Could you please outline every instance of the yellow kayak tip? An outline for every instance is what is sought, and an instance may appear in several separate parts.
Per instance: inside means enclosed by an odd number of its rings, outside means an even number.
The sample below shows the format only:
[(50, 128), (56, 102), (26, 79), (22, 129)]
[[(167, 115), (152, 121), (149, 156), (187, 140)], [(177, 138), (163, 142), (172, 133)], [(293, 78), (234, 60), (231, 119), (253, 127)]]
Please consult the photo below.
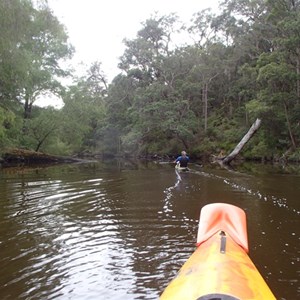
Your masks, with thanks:
[(182, 172), (186, 172), (190, 170), (188, 167), (180, 167), (180, 165), (178, 164), (175, 165), (175, 170)]
[(272, 292), (252, 261), (247, 254), (248, 250), (246, 215), (243, 210), (233, 205), (221, 203), (213, 203), (203, 207), (200, 214), (199, 226), (197, 238), (197, 248), (195, 251), (180, 269), (177, 275), (170, 283), (161, 295), (160, 300), (248, 300), (257, 299), (271, 300), (276, 299)]

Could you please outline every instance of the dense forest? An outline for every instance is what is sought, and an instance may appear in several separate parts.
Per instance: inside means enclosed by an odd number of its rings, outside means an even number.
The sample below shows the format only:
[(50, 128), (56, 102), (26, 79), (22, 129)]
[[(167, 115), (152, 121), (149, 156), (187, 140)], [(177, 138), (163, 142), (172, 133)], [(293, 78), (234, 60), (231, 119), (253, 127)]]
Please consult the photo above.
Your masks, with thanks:
[[(208, 9), (197, 12), (192, 16), (189, 24), (183, 24), (175, 14), (165, 15), (155, 14), (143, 22), (134, 39), (124, 39), (125, 51), (118, 61), (120, 73), (109, 83), (99, 61), (93, 63), (80, 78), (74, 76), (74, 72), (65, 68), (63, 62), (71, 59), (75, 50), (70, 43), (66, 29), (58, 20), (46, 1), (14, 0), (0, 0), (0, 148), (2, 153), (11, 148), (27, 149), (56, 155), (97, 154), (146, 156), (151, 155), (177, 154), (184, 148), (191, 156), (199, 157), (231, 151), (257, 118), (261, 119), (261, 127), (242, 152), (244, 158), (277, 160), (282, 158), (300, 161), (300, 0), (222, 0), (218, 15)], [(36, 105), (37, 100), (50, 94), (61, 97), (64, 105), (60, 110), (50, 107), (42, 108)], [(182, 35), (191, 37), (192, 43), (176, 45), (175, 41)], [(72, 78), (72, 84), (65, 85), (63, 78)]]

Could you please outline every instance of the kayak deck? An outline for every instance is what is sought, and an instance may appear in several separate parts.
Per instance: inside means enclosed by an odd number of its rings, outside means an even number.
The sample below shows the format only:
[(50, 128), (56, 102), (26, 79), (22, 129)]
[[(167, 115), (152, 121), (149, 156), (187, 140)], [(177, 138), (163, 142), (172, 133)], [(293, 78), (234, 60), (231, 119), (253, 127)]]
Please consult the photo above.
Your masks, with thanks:
[(176, 164), (175, 169), (179, 171), (185, 172), (189, 171), (189, 168), (187, 167), (180, 167), (178, 164), (177, 166)]
[(275, 298), (271, 291), (255, 266), (247, 254), (247, 237), (243, 236), (239, 240), (229, 234), (234, 234), (242, 235), (247, 232), (245, 227), (236, 229), (236, 225), (241, 226), (246, 226), (246, 218), (244, 213), (241, 209), (231, 205), (218, 203), (208, 205), (202, 209), (199, 226), (198, 239), (198, 247), (182, 267), (176, 277), (165, 290), (160, 299), (165, 300), (169, 299), (202, 300), (218, 299), (219, 300), (250, 299), (266, 299), (271, 300)]

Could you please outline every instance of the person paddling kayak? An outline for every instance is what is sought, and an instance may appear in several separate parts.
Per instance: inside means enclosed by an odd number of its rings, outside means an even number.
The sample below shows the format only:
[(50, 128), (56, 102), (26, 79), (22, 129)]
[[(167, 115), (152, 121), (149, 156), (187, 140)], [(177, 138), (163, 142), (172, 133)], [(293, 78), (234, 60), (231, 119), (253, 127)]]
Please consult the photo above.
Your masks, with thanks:
[(173, 162), (178, 163), (179, 163), (180, 168), (186, 168), (188, 167), (189, 157), (185, 151), (182, 151), (181, 154), (181, 156), (177, 157), (177, 159)]

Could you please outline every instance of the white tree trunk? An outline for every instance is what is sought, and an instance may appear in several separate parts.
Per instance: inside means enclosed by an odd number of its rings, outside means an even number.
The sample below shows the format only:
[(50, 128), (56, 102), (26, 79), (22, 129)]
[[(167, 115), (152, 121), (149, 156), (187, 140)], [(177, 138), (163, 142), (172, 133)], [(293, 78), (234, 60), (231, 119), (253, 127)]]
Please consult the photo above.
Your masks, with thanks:
[(242, 139), (232, 152), (222, 160), (223, 164), (230, 164), (231, 161), (238, 155), (245, 145), (256, 132), (259, 128), (261, 124), (261, 120), (260, 119), (256, 119), (256, 120), (252, 125), (248, 132), (247, 133)]

